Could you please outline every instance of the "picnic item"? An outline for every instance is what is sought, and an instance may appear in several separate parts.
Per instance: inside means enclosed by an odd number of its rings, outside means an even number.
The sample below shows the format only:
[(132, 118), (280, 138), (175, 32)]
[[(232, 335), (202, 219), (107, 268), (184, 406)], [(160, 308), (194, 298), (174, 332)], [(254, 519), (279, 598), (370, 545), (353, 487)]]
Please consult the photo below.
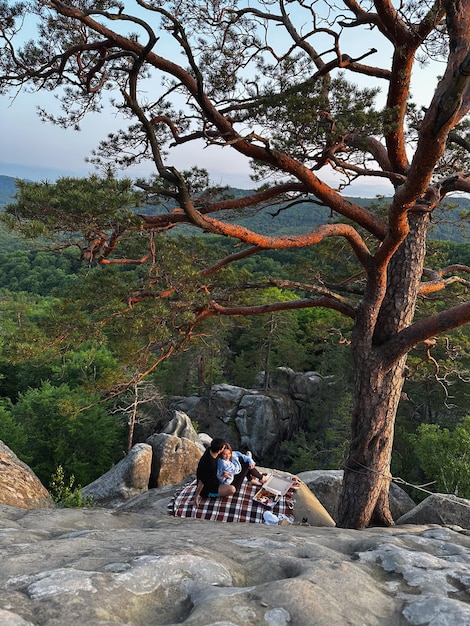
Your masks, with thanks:
[[(177, 517), (201, 519), (224, 522), (240, 522), (263, 523), (263, 514), (265, 509), (257, 504), (253, 499), (258, 487), (245, 481), (235, 495), (227, 497), (214, 497), (200, 498), (199, 506), (192, 506), (191, 501), (195, 493), (197, 482), (194, 480), (176, 493), (169, 506), (169, 513)], [(278, 516), (291, 514), (293, 505), (293, 491), (289, 491), (279, 498), (272, 510)]]
[(282, 496), (284, 496), (295, 487), (295, 481), (293, 477), (289, 476), (281, 477), (270, 475), (266, 482), (262, 486), (253, 498), (254, 502), (266, 509), (272, 510), (280, 500)]

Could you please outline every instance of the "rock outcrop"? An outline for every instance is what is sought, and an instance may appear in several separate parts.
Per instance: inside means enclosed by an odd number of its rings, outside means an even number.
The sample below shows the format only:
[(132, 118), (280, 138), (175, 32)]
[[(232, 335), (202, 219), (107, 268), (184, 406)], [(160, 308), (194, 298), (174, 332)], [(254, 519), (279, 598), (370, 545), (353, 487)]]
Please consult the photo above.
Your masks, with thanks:
[(0, 441), (0, 504), (4, 504), (27, 509), (46, 508), (53, 507), (54, 503), (48, 491), (31, 469), (16, 456), (10, 448)]
[[(320, 384), (331, 384), (330, 380), (324, 379), (315, 372), (297, 373), (289, 368), (278, 368), (270, 377), (268, 387), (264, 389), (264, 372), (259, 376), (254, 389), (248, 389), (226, 384), (212, 385), (209, 395), (171, 398), (167, 399), (169, 409), (185, 413), (192, 420), (198, 422), (201, 431), (210, 432), (213, 437), (221, 437), (228, 440), (236, 449), (250, 449), (256, 458), (274, 461), (279, 451), (280, 442), (291, 439), (294, 434), (308, 422), (312, 404)], [(156, 419), (156, 429), (160, 430), (167, 418), (162, 415)]]
[(102, 476), (82, 489), (82, 494), (85, 499), (90, 498), (98, 505), (112, 507), (148, 490), (152, 461), (152, 448), (149, 444), (135, 444), (125, 458), (118, 463)]
[(296, 403), (290, 396), (276, 392), (260, 394), (250, 393), (243, 396), (240, 401), (234, 421), (239, 435), (239, 448), (244, 449), (250, 449), (256, 458), (267, 458), (274, 454), (281, 441), (290, 439), (302, 423)]
[(163, 433), (153, 435), (147, 439), (147, 443), (152, 447), (153, 456), (152, 467), (149, 487), (160, 487), (179, 482), (188, 476), (196, 473), (197, 467), (199, 460), (202, 455), (201, 444), (197, 444), (189, 438)]
[(397, 524), (406, 524), (433, 523), (441, 525), (456, 525), (470, 530), (470, 502), (469, 500), (446, 494), (432, 494), (422, 502), (405, 513), (401, 517), (397, 519)]
[(297, 525), (273, 526), (262, 524), (229, 524), (172, 518), (157, 508), (158, 501), (167, 502), (168, 488), (152, 490), (154, 506), (138, 513), (123, 509), (57, 509), (32, 511), (0, 505), (0, 547), (3, 565), (0, 569), (0, 624), (7, 626), (117, 626), (121, 624), (148, 626), (184, 624), (188, 626), (313, 626), (441, 626), (470, 624), (470, 538), (465, 532), (436, 525), (405, 525), (387, 529), (375, 528), (359, 531)]
[(196, 431), (188, 415), (181, 411), (173, 411), (172, 417), (160, 432), (163, 434), (169, 434), (183, 439), (187, 439), (195, 444), (203, 454), (205, 447), (201, 442), (200, 437)]
[[(152, 446), (138, 443), (123, 461), (82, 491), (108, 507), (72, 509), (51, 508), (47, 491), (42, 509), (27, 510), (21, 492), (15, 506), (0, 505), (0, 625), (5, 626), (149, 626), (185, 624), (189, 626), (312, 626), (444, 626), (470, 624), (470, 501), (437, 493), (400, 517), (394, 528), (371, 528), (361, 531), (339, 529), (319, 510), (320, 498), (334, 511), (338, 484), (343, 478), (334, 472), (306, 472), (303, 477), (318, 494), (318, 501), (303, 481), (297, 495), (295, 523), (284, 525), (218, 523), (170, 516), (167, 509), (179, 484), (148, 490), (151, 466)], [(13, 477), (18, 468), (29, 470), (2, 446), (0, 456), (10, 458)], [(9, 481), (0, 483), (0, 493), (14, 492), (16, 487)], [(187, 441), (199, 449), (193, 441), (163, 432), (164, 437)]]

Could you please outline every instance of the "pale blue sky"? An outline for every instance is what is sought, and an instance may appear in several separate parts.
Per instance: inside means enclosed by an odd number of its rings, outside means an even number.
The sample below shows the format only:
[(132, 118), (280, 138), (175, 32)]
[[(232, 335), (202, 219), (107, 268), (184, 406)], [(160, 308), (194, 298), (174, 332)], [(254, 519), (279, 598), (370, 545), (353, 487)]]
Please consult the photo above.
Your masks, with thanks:
[[(96, 171), (92, 165), (85, 163), (85, 158), (109, 132), (115, 131), (120, 123), (111, 111), (85, 118), (81, 131), (65, 130), (49, 124), (42, 123), (37, 116), (36, 107), (39, 103), (48, 110), (56, 109), (56, 102), (53, 94), (39, 94), (19, 93), (14, 101), (4, 95), (0, 100), (0, 135), (2, 139), (0, 155), (0, 174), (35, 180), (54, 180), (60, 176), (85, 176)], [(249, 188), (254, 186), (249, 177), (249, 169), (247, 161), (228, 148), (204, 148), (202, 144), (196, 147), (186, 145), (177, 149), (172, 155), (172, 164), (181, 169), (188, 168), (195, 164), (208, 169), (214, 182), (242, 188)], [(435, 86), (436, 69), (417, 69), (413, 77), (415, 94), (423, 104), (428, 104)], [(371, 196), (390, 193), (392, 187), (375, 179), (358, 183), (348, 190), (348, 195)], [(347, 52), (352, 55), (360, 54), (374, 45), (373, 36), (369, 30), (365, 35), (366, 39), (356, 38), (349, 43)], [(124, 173), (133, 177), (146, 176), (154, 172), (150, 163)], [(377, 58), (369, 57), (366, 62), (387, 66), (387, 55), (382, 46)], [(331, 177), (326, 182), (334, 181)]]
[[(35, 112), (39, 96), (35, 94), (20, 94), (11, 105), (4, 96), (0, 101), (0, 132), (2, 148), (0, 152), (0, 174), (35, 180), (54, 180), (59, 176), (83, 176), (96, 171), (93, 165), (85, 162), (85, 158), (109, 132), (115, 131), (119, 126), (112, 112), (96, 114), (87, 118), (81, 125), (81, 130), (63, 129), (48, 123), (42, 123)], [(244, 188), (252, 186), (249, 177), (249, 169), (245, 160), (229, 149), (206, 149), (201, 145), (197, 149), (186, 146), (176, 149), (173, 154), (174, 162), (181, 169), (188, 168), (196, 163), (200, 166), (204, 163), (211, 172), (215, 182), (223, 182), (228, 176), (231, 185)], [(128, 171), (135, 177), (145, 176), (154, 171), (150, 163)], [(45, 96), (41, 94), (41, 106), (45, 105)], [(53, 107), (54, 104), (51, 94), (47, 94)]]

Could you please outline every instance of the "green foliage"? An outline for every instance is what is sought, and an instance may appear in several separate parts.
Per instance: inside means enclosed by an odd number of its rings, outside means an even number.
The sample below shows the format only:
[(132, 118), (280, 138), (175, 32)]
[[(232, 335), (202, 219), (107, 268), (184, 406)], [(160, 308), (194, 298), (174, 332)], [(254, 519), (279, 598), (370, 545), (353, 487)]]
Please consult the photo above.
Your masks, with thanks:
[(89, 393), (104, 392), (110, 389), (116, 383), (116, 374), (120, 368), (119, 361), (106, 345), (101, 345), (91, 341), (87, 341), (76, 349), (67, 351), (60, 363), (54, 363), (51, 367), (50, 381), (57, 386), (65, 382), (73, 389), (80, 389)]
[[(332, 221), (331, 211), (327, 207), (319, 205), (313, 197), (296, 203), (283, 202), (254, 210), (247, 209), (244, 215), (237, 212), (237, 222), (257, 232), (268, 235), (296, 234), (310, 230), (321, 224)], [(431, 238), (457, 247), (468, 238), (468, 218), (470, 202), (467, 198), (454, 198), (452, 204), (445, 203), (435, 211), (432, 227)], [(212, 199), (216, 192), (222, 197), (242, 197), (249, 194), (250, 190), (230, 188), (210, 188), (211, 196), (207, 198), (209, 181), (199, 168), (195, 168), (195, 172), (183, 172), (193, 191), (198, 193), (205, 201)], [(25, 247), (25, 244), (16, 233), (9, 233), (0, 221), (0, 249), (4, 252), (11, 252)], [(145, 200), (145, 204), (139, 208), (139, 214), (149, 214), (155, 212), (155, 206), (162, 208), (165, 204), (170, 209), (175, 208), (176, 202), (164, 198), (161, 194), (149, 194)], [(13, 196), (16, 190), (15, 179), (0, 175), (0, 209), (14, 201)], [(374, 207), (374, 212), (381, 215), (376, 199), (355, 197), (349, 197), (350, 200), (364, 207)], [(285, 251), (265, 251), (262, 256), (280, 254), (287, 258)], [(190, 238), (194, 233), (193, 229), (184, 227), (183, 230)], [(380, 204), (387, 206), (390, 199), (382, 197)], [(130, 206), (136, 205), (141, 200), (132, 198)], [(153, 181), (157, 188), (162, 186), (162, 181)]]
[[(235, 384), (246, 387), (253, 385), (255, 375), (261, 371), (270, 372), (277, 367), (286, 366), (298, 371), (305, 369), (308, 362), (303, 345), (299, 338), (298, 316), (293, 312), (289, 311), (280, 313), (273, 313), (246, 318), (234, 327), (229, 338), (230, 347), (233, 357), (227, 364), (227, 377)], [(288, 301), (297, 298), (293, 293), (275, 288), (268, 288), (261, 295), (257, 293), (256, 300), (257, 304), (278, 301)]]
[(60, 358), (57, 348), (48, 344), (45, 331), (42, 325), (53, 314), (58, 301), (52, 298), (42, 298), (22, 292), (15, 294), (3, 289), (0, 293), (0, 302), (2, 313), (2, 322), (0, 326), (0, 396), (16, 401), (18, 392), (39, 383), (43, 378), (47, 378), (50, 372), (50, 358)]
[(434, 490), (441, 493), (453, 494), (468, 499), (470, 495), (470, 416), (467, 416), (461, 423), (457, 424), (453, 430), (442, 428), (436, 424), (421, 424), (418, 428), (417, 434), (412, 439), (418, 460), (428, 481), (435, 481)]
[(71, 287), (76, 280), (77, 262), (62, 255), (55, 255), (45, 251), (37, 252), (22, 250), (7, 253), (3, 251), (0, 255), (0, 288), (7, 288), (13, 292), (26, 292), (46, 296), (58, 291), (62, 291)]
[(280, 448), (283, 461), (286, 467), (291, 473), (296, 474), (305, 471), (310, 471), (318, 468), (317, 458), (318, 450), (314, 442), (311, 442), (311, 438), (309, 433), (305, 431), (299, 431), (288, 441), (283, 441)]
[[(468, 382), (470, 375), (470, 327), (466, 325), (439, 339), (431, 352), (436, 361), (427, 360), (423, 351), (418, 349), (411, 352), (408, 358), (409, 373), (403, 389), (402, 398), (397, 413), (392, 461), (392, 474), (414, 485), (424, 484), (437, 479), (435, 475), (429, 476), (425, 470), (415, 444), (418, 431), (423, 426), (454, 431), (456, 424), (464, 421), (470, 405), (470, 391)], [(422, 499), (426, 493), (415, 489), (407, 488), (414, 499)], [(436, 371), (436, 363), (440, 364)]]
[(282, 462), (288, 470), (294, 473), (317, 469), (341, 469), (346, 458), (349, 445), (350, 421), (350, 414), (352, 406), (352, 392), (339, 378), (337, 381), (325, 380), (319, 385), (317, 394), (311, 404), (311, 411), (309, 421), (306, 429), (297, 433), (291, 440), (282, 442), (280, 447)]
[[(468, 240), (470, 232), (470, 200), (464, 197), (462, 198), (452, 198), (452, 202), (448, 201), (441, 203), (433, 213), (433, 221), (430, 233), (430, 238), (447, 242), (460, 243), (464, 243)], [(462, 165), (463, 159), (459, 159)], [(469, 155), (465, 155), (466, 160)]]
[(134, 213), (129, 209), (137, 206), (140, 202), (140, 194), (132, 190), (131, 182), (127, 179), (103, 178), (92, 176), (86, 179), (62, 177), (54, 183), (40, 183), (17, 180), (16, 202), (6, 206), (3, 220), (7, 225), (20, 231), (27, 237), (39, 237), (51, 239), (58, 235), (63, 239), (70, 234), (76, 241), (78, 232), (87, 230), (97, 234), (113, 227), (116, 222), (132, 223)]
[(27, 244), (21, 237), (18, 233), (11, 232), (7, 229), (5, 225), (0, 222), (0, 249), (5, 253), (13, 253), (19, 250), (27, 249)]
[[(27, 436), (21, 424), (18, 423), (13, 417), (11, 413), (11, 402), (7, 399), (2, 399), (0, 407), (0, 440), (13, 451), (23, 450), (27, 450)], [(23, 462), (28, 462), (30, 459), (22, 457)]]
[(227, 339), (228, 328), (212, 320), (205, 324), (199, 337), (195, 337), (182, 351), (171, 358), (162, 362), (152, 376), (155, 383), (164, 395), (187, 395), (196, 394), (203, 396), (212, 385), (230, 381), (226, 374), (227, 363), (231, 361), (231, 353)]
[[(20, 250), (0, 253), (0, 280), (2, 312), (0, 331), (0, 395), (5, 399), (0, 409), (0, 437), (46, 481), (58, 466), (64, 472), (61, 498), (81, 506), (80, 490), (73, 487), (76, 475), (84, 485), (106, 471), (125, 449), (124, 426), (111, 419), (100, 402), (108, 390), (115, 388), (133, 372), (144, 371), (158, 355), (158, 345), (177, 338), (179, 330), (194, 319), (194, 310), (203, 309), (209, 298), (199, 287), (199, 271), (235, 250), (230, 239), (215, 237), (155, 238), (155, 256), (150, 266), (111, 265), (78, 270), (78, 259), (44, 251)], [(323, 384), (316, 403), (312, 405), (308, 427), (290, 442), (282, 442), (282, 462), (293, 472), (311, 468), (340, 468), (347, 447), (352, 386), (352, 367), (348, 347), (351, 324), (335, 311), (315, 308), (244, 318), (209, 319), (198, 327), (198, 333), (173, 359), (163, 362), (151, 377), (165, 395), (203, 394), (213, 384), (227, 382), (250, 388), (258, 372), (284, 366), (300, 371), (312, 370), (335, 379), (335, 385)], [(443, 379), (437, 381), (433, 364), (415, 350), (409, 356), (410, 377), (404, 385), (409, 401), (400, 403), (393, 467), (409, 482), (423, 482), (428, 476), (409, 435), (415, 435), (422, 421), (436, 421), (452, 430), (456, 419), (461, 419), (470, 404), (468, 381), (470, 369), (470, 332), (464, 326), (438, 342), (433, 352), (443, 369)], [(254, 291), (245, 287), (274, 275), (279, 279), (315, 283), (319, 275), (337, 282), (358, 269), (341, 244), (329, 242), (299, 251), (268, 250), (234, 264), (208, 280), (208, 292), (231, 300), (231, 289), (241, 285), (244, 289), (237, 302), (248, 305), (299, 298), (298, 292), (270, 286)], [(306, 203), (272, 217), (272, 207), (246, 220), (272, 233), (295, 232), (311, 219), (313, 226), (330, 220), (325, 208)], [(469, 243), (430, 242), (427, 263), (431, 268), (454, 263), (469, 264)], [(149, 246), (148, 234), (130, 235), (122, 238), (121, 251), (131, 258), (142, 258)], [(106, 208), (110, 187), (102, 193), (94, 226), (109, 226), (121, 200)], [(88, 196), (67, 223), (71, 229), (92, 225), (93, 218), (87, 208)], [(47, 188), (43, 198), (36, 187), (24, 186), (24, 198), (53, 202), (65, 187)], [(421, 312), (439, 309), (440, 303), (436, 298), (421, 303)], [(95, 421), (101, 442), (93, 447)], [(95, 460), (105, 447), (102, 465)], [(128, 210), (123, 204), (121, 216), (124, 220)], [(79, 193), (82, 188), (78, 182), (73, 193)], [(65, 211), (66, 202), (58, 210)]]
[(259, 85), (262, 97), (255, 100), (255, 104), (248, 107), (248, 115), (252, 122), (270, 128), (274, 148), (284, 151), (302, 161), (310, 160), (314, 148), (322, 145), (326, 138), (333, 143), (337, 137), (346, 132), (355, 132), (365, 134), (383, 132), (390, 116), (388, 112), (374, 110), (377, 89), (361, 89), (346, 80), (342, 74), (328, 82), (329, 90), (329, 100), (326, 99), (325, 81), (319, 80), (299, 79), (304, 70), (302, 57), (291, 55), (272, 65), (267, 63), (260, 66), (261, 75), (266, 79), (265, 86)]
[(93, 501), (92, 497), (83, 497), (81, 486), (75, 486), (75, 478), (72, 474), (67, 481), (63, 468), (60, 464), (53, 474), (49, 486), (49, 491), (55, 503), (64, 508), (70, 508), (89, 507), (93, 506)]
[(453, 264), (470, 265), (470, 243), (466, 242), (459, 243), (455, 241), (447, 240), (449, 241), (433, 241), (428, 244), (427, 259), (429, 267), (437, 268), (443, 266)]
[(60, 464), (67, 475), (74, 475), (80, 484), (88, 484), (110, 469), (113, 464), (122, 457), (122, 452), (125, 448), (125, 429), (113, 416), (109, 415), (98, 396), (93, 398), (78, 389), (73, 389), (65, 383), (55, 388), (50, 382), (43, 382), (39, 388), (31, 389), (20, 395), (18, 401), (11, 409), (12, 417), (22, 428), (27, 438), (26, 442), (14, 451), (22, 458), (30, 459), (29, 464), (44, 484), (48, 483), (51, 476)]
[(453, 331), (446, 336), (437, 339), (431, 353), (434, 360), (428, 358), (423, 350), (419, 347), (411, 352), (408, 359), (409, 372), (404, 387), (404, 398), (400, 405), (397, 417), (398, 423), (407, 423), (407, 430), (412, 431), (412, 423), (429, 422), (447, 424), (451, 427), (466, 416), (470, 402), (470, 390), (468, 382), (470, 378), (470, 329), (467, 325)]

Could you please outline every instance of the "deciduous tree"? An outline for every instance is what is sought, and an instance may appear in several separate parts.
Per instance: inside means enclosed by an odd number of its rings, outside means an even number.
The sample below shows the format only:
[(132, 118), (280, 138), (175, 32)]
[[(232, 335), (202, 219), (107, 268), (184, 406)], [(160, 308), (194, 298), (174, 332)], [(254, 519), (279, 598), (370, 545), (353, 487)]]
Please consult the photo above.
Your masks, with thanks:
[[(346, 463), (338, 525), (361, 529), (372, 521), (391, 524), (388, 502), (394, 421), (411, 349), (470, 321), (470, 303), (466, 295), (469, 267), (453, 266), (430, 270), (426, 266), (426, 241), (433, 212), (453, 192), (470, 192), (468, 117), (470, 98), (470, 3), (466, 0), (407, 1), (395, 4), (390, 0), (327, 2), (260, 0), (250, 3), (212, 0), (167, 2), (138, 0), (132, 13), (130, 3), (52, 0), (24, 5), (0, 4), (0, 28), (4, 43), (0, 63), (1, 89), (56, 90), (65, 107), (62, 116), (41, 109), (42, 117), (66, 126), (77, 125), (88, 111), (99, 111), (109, 93), (116, 109), (134, 121), (129, 129), (113, 134), (99, 145), (91, 161), (108, 169), (152, 159), (156, 177), (138, 185), (159, 208), (166, 198), (168, 209), (141, 213), (139, 230), (151, 232), (149, 257), (133, 260), (154, 262), (155, 234), (186, 224), (245, 243), (230, 255), (194, 272), (204, 295), (186, 320), (190, 332), (200, 322), (216, 316), (255, 314), (304, 307), (333, 308), (354, 322), (351, 344), (356, 371), (350, 452)], [(315, 274), (309, 281), (281, 285), (300, 294), (297, 300), (245, 306), (232, 289), (212, 289), (212, 278), (231, 263), (270, 248), (289, 249), (320, 245), (327, 239), (339, 240), (355, 258), (356, 274), (331, 281)], [(246, 196), (231, 198), (216, 190), (209, 193), (201, 170), (184, 173), (175, 168), (171, 149), (192, 144), (212, 150), (230, 150), (252, 162), (255, 174), (265, 185)], [(299, 236), (264, 236), (237, 223), (237, 213), (268, 204), (283, 210), (302, 199), (325, 207), (323, 224)], [(82, 251), (88, 262), (110, 263), (118, 261), (118, 244), (125, 231), (136, 224), (106, 219), (102, 228), (97, 220)], [(353, 202), (344, 195), (344, 185), (358, 178), (389, 182), (392, 196), (385, 212)], [(435, 61), (442, 63), (434, 94), (421, 108), (411, 103), (413, 77), (424, 71), (420, 65)], [(15, 38), (25, 13), (36, 16), (40, 29), (36, 38), (19, 48)], [(452, 297), (428, 317), (421, 314), (420, 301), (446, 289)], [(174, 284), (158, 293), (155, 287), (133, 294), (134, 307), (146, 297), (173, 297), (183, 283)], [(20, 198), (14, 213), (18, 221), (41, 219), (46, 203), (33, 214)]]

